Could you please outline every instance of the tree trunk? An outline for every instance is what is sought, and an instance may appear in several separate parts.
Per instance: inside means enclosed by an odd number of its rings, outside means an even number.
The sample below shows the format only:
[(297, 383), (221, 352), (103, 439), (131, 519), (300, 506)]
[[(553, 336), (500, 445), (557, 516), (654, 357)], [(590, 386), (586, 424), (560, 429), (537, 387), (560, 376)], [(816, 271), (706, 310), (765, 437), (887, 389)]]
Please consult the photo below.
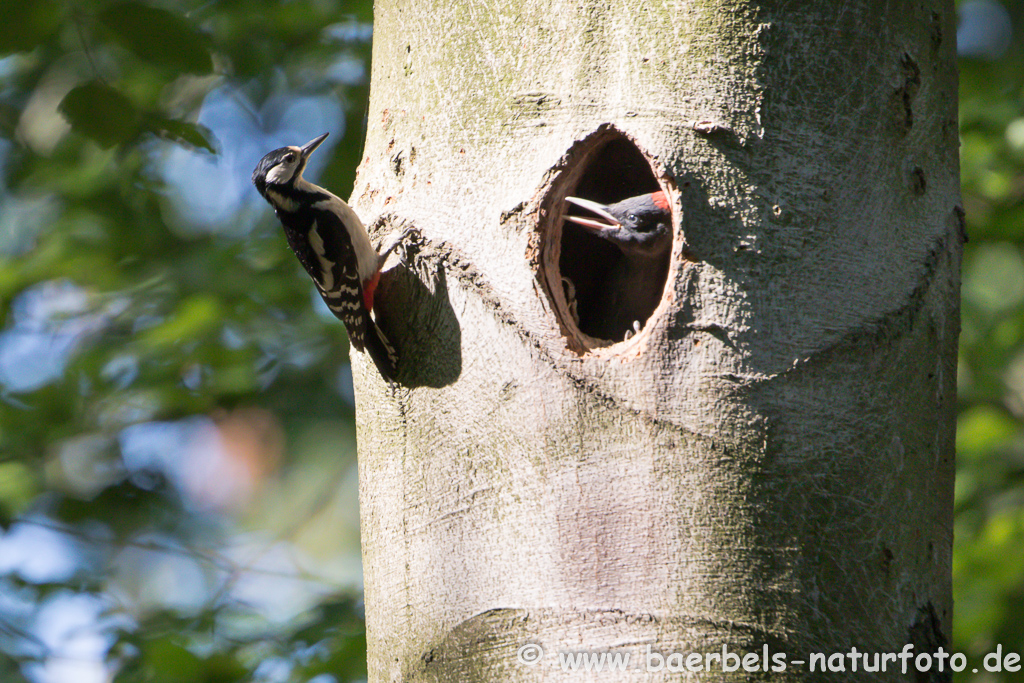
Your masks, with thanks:
[[(378, 296), (379, 318), (402, 354), (398, 387), (385, 386), (362, 355), (355, 354), (370, 681), (510, 681), (564, 679), (559, 652), (610, 651), (629, 655), (628, 673), (587, 674), (603, 680), (677, 680), (690, 652), (757, 653), (756, 672), (723, 673), (720, 660), (701, 680), (747, 681), (784, 662), (770, 680), (816, 680), (811, 654), (929, 652), (949, 643), (955, 396), (959, 270), (963, 225), (958, 182), (954, 8), (951, 1), (896, 2), (610, 1), (380, 0), (376, 5), (369, 130), (353, 202), (378, 239), (395, 229), (415, 228), (401, 263), (387, 271)], [(567, 194), (608, 202), (661, 188), (674, 206), (674, 240), (663, 297), (651, 317), (636, 313), (638, 332), (598, 324), (635, 311), (605, 309), (613, 249), (564, 223)], [(872, 680), (906, 680), (898, 660)], [(832, 674), (828, 680), (864, 680), (864, 673)]]

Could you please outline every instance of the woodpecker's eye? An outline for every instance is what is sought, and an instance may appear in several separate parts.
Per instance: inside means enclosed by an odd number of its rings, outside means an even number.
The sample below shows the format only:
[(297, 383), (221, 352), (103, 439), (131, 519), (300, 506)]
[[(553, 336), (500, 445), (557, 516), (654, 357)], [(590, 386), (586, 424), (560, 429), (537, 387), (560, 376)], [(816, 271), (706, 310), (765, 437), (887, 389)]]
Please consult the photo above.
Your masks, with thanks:
[(294, 162), (295, 158), (295, 157), (294, 153), (289, 153), (284, 157), (284, 161), (289, 164)]
[(628, 220), (632, 223), (636, 223), (638, 219), (637, 218), (636, 214), (629, 214), (628, 216)]

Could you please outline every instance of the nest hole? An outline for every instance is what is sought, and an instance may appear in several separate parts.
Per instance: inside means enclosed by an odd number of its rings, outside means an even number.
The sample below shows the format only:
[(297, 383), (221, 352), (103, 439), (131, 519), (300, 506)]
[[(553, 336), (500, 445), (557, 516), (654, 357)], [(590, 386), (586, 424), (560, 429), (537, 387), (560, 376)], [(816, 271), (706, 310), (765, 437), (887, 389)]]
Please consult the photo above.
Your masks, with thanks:
[[(631, 140), (614, 129), (606, 128), (580, 143), (582, 149), (570, 154), (570, 168), (560, 188), (553, 188), (552, 195), (558, 205), (553, 212), (557, 227), (551, 234), (558, 239), (557, 279), (565, 305), (563, 313), (584, 336), (580, 339), (587, 348), (625, 341), (641, 331), (661, 300), (669, 268), (672, 238), (672, 210), (663, 188), (653, 173), (651, 163)], [(657, 253), (649, 254), (635, 241), (621, 239), (630, 235), (585, 227), (571, 221), (569, 216), (608, 221), (594, 212), (566, 201), (569, 196), (611, 206), (628, 199), (648, 195), (657, 198), (659, 193), (667, 218), (667, 236), (659, 239)]]

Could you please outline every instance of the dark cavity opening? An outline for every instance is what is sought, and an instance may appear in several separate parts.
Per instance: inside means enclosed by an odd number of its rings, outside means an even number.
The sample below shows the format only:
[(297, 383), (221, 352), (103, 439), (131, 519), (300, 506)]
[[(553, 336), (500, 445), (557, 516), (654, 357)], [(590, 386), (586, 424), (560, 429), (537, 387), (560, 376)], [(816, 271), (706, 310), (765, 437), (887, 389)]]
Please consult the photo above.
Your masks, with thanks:
[[(563, 191), (554, 193), (557, 200), (569, 196), (599, 203), (621, 214), (623, 229), (613, 230), (589, 228), (568, 220), (568, 215), (610, 223), (606, 216), (565, 201), (553, 212), (561, 224), (558, 267), (566, 310), (580, 332), (593, 339), (581, 339), (586, 346), (601, 346), (626, 340), (641, 331), (661, 300), (669, 268), (673, 229), (671, 206), (648, 161), (632, 141), (613, 129), (604, 129), (584, 142), (576, 169), (569, 169)], [(667, 215), (667, 225), (661, 227), (652, 242), (650, 215), (652, 206)], [(624, 207), (617, 203), (631, 198), (638, 198)]]

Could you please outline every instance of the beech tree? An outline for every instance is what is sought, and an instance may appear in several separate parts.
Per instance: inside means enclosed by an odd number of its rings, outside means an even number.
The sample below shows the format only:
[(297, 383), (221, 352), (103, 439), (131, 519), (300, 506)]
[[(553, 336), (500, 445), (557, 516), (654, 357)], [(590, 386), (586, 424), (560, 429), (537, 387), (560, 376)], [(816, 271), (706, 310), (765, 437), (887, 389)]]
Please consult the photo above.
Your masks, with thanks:
[[(958, 180), (954, 3), (700, 1), (532, 2), (385, 0), (376, 4), (368, 131), (352, 202), (377, 237), (412, 228), (401, 263), (392, 263), (378, 291), (379, 318), (402, 355), (398, 385), (385, 385), (365, 358), (355, 357), (370, 680), (506, 681), (560, 678), (560, 651), (628, 652), (632, 676), (678, 678), (678, 669), (647, 670), (650, 653), (783, 653), (786, 668), (771, 679), (808, 680), (811, 653), (928, 653), (949, 645), (951, 616), (950, 572), (959, 265), (964, 232)], [(674, 234), (660, 302), (650, 315), (608, 340), (608, 276), (618, 256), (606, 243), (565, 221), (567, 195), (607, 202), (661, 189), (671, 200)], [(760, 659), (757, 672), (705, 673), (707, 680), (746, 680), (765, 673)], [(878, 679), (904, 680), (897, 663)]]

